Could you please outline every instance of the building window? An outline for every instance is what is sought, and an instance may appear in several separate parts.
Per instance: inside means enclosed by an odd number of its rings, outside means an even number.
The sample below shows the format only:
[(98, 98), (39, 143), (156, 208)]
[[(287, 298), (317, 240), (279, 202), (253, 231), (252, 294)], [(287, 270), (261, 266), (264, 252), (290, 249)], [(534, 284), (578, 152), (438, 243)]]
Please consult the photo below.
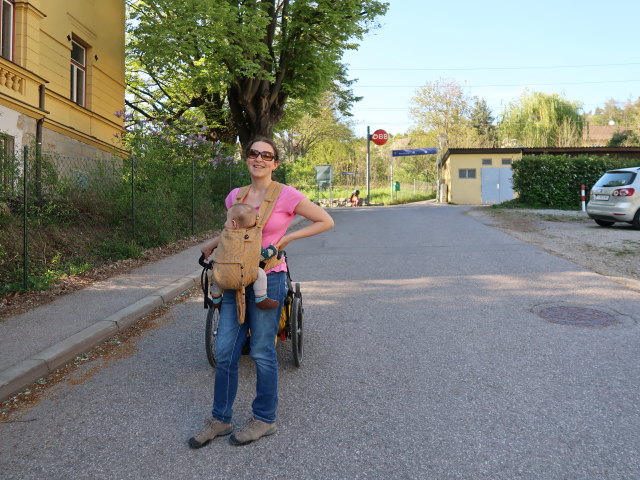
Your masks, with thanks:
[(86, 71), (86, 49), (76, 41), (72, 40), (71, 63), (71, 100), (79, 105), (84, 106), (85, 104), (85, 93)]
[(512, 163), (512, 159), (507, 158), (503, 158), (502, 161), (502, 165), (511, 165)]
[(462, 179), (475, 179), (476, 177), (476, 169), (459, 169), (459, 178)]
[(17, 174), (17, 167), (14, 149), (14, 137), (0, 132), (0, 192), (4, 195), (13, 191)]
[(2, 0), (2, 8), (0, 12), (0, 56), (11, 61), (13, 58), (14, 24), (14, 9), (13, 0)]
[(482, 159), (482, 165), (492, 165), (492, 159), (488, 158), (490, 159)]

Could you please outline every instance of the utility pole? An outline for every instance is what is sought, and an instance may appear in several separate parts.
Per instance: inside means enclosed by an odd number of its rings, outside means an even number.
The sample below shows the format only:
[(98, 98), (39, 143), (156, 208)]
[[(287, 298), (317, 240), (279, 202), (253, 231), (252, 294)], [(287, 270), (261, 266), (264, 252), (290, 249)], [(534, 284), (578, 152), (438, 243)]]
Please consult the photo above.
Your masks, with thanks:
[(371, 127), (367, 126), (367, 144), (366, 167), (366, 181), (367, 187), (366, 202), (367, 206), (370, 202), (370, 143), (371, 137), (370, 132), (370, 128)]
[(440, 166), (443, 157), (445, 144), (447, 139), (447, 135), (443, 133), (439, 133), (437, 137), (439, 144), (437, 159), (437, 167), (436, 171), (437, 177), (437, 185), (436, 202), (441, 204), (442, 200), (442, 191)]

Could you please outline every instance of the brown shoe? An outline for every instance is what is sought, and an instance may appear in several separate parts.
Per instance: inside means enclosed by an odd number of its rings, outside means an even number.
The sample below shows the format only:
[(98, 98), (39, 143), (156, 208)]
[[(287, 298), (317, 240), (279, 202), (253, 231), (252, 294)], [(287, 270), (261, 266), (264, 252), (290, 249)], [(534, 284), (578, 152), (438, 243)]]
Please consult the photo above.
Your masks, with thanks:
[(280, 303), (272, 299), (266, 298), (261, 301), (256, 303), (256, 306), (261, 309), (272, 309), (276, 308), (279, 304)]
[(268, 423), (252, 418), (242, 430), (232, 435), (229, 441), (231, 445), (238, 446), (245, 445), (259, 439), (264, 436), (273, 435), (277, 430), (276, 423)]
[(188, 443), (191, 448), (200, 448), (204, 446), (217, 436), (222, 436), (230, 434), (233, 429), (233, 425), (224, 423), (212, 418), (207, 420), (204, 428), (194, 436), (189, 439)]

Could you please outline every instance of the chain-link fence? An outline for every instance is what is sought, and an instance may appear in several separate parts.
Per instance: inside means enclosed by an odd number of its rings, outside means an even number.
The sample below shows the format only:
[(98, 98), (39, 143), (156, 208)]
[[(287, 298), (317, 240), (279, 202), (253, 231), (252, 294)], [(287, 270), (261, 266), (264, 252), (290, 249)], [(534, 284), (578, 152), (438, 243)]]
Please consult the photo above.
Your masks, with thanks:
[(26, 148), (18, 155), (0, 156), (0, 296), (11, 291), (46, 288), (51, 281), (67, 274), (79, 273), (105, 261), (137, 256), (146, 248), (168, 243), (177, 239), (198, 234), (218, 226), (222, 217), (222, 201), (232, 187), (245, 183), (240, 169), (233, 163), (213, 165), (208, 161), (178, 160), (163, 163), (146, 159), (112, 157), (99, 159), (67, 157)]
[[(249, 182), (245, 167), (226, 156), (213, 161), (195, 154), (183, 155), (179, 152), (149, 149), (144, 156), (90, 158), (65, 156), (26, 147), (20, 154), (0, 156), (0, 295), (19, 290), (46, 289), (55, 280), (67, 275), (80, 273), (107, 261), (136, 257), (146, 248), (167, 244), (178, 239), (199, 234), (221, 225), (224, 215), (223, 200), (231, 189)], [(293, 182), (294, 186), (322, 205), (346, 205), (352, 192), (359, 189), (361, 199), (367, 194), (366, 177), (363, 172), (334, 175), (331, 188), (317, 186), (309, 175), (310, 183)], [(370, 201), (374, 204), (397, 202), (418, 195), (429, 195), (434, 186), (416, 180), (399, 184), (399, 190), (393, 189), (389, 182), (372, 179)], [(276, 170), (276, 179), (289, 184), (285, 168)], [(136, 151), (145, 152), (144, 146)]]
[(413, 198), (417, 196), (433, 196), (435, 199), (435, 194), (437, 187), (437, 185), (415, 179), (411, 182), (394, 182), (391, 195), (392, 200), (397, 202)]

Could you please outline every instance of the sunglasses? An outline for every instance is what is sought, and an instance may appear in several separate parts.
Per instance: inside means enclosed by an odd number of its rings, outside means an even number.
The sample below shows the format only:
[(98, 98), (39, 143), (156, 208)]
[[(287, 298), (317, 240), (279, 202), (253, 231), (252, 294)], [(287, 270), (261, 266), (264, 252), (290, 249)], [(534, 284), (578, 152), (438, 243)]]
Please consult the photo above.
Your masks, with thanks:
[(274, 153), (266, 151), (261, 152), (254, 149), (250, 149), (248, 153), (248, 158), (253, 159), (258, 157), (259, 155), (265, 161), (269, 162), (274, 160), (278, 161), (277, 160)]

